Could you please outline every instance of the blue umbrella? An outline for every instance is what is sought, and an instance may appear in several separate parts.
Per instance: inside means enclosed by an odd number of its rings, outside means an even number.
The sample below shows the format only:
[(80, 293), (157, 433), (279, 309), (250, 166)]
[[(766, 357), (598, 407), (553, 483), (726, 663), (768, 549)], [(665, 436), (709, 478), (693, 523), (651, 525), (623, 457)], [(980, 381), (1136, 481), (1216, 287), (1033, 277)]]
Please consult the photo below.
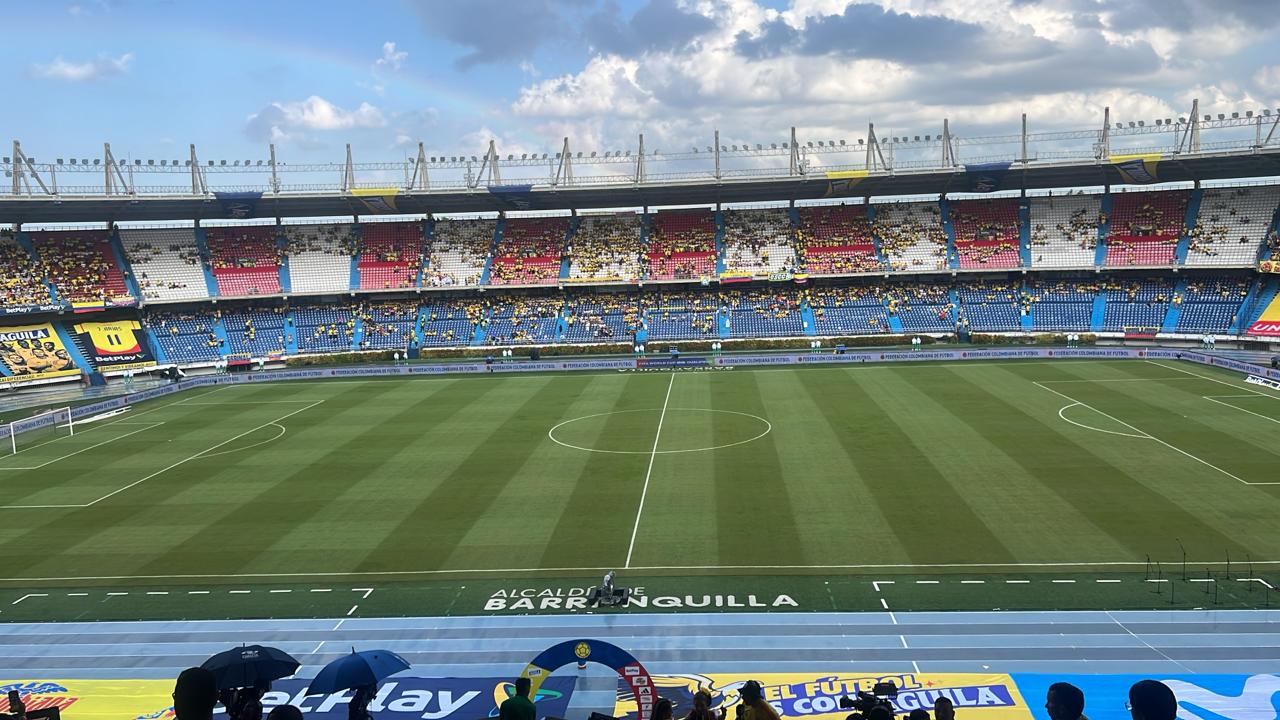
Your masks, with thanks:
[(386, 650), (373, 650), (357, 652), (353, 648), (352, 653), (330, 663), (320, 670), (309, 686), (308, 693), (313, 694), (332, 693), (342, 690), (372, 685), (398, 672), (410, 668), (410, 664), (396, 653)]

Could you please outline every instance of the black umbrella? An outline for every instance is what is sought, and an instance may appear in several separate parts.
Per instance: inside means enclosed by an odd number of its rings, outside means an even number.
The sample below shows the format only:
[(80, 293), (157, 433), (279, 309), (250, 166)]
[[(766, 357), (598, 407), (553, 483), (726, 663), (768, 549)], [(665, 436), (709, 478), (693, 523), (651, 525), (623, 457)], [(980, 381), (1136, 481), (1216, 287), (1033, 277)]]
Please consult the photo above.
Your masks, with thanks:
[(216, 654), (204, 662), (201, 667), (213, 672), (219, 690), (231, 688), (251, 687), (260, 682), (267, 682), (293, 675), (300, 666), (299, 662), (287, 653), (276, 648), (254, 645), (236, 648)]

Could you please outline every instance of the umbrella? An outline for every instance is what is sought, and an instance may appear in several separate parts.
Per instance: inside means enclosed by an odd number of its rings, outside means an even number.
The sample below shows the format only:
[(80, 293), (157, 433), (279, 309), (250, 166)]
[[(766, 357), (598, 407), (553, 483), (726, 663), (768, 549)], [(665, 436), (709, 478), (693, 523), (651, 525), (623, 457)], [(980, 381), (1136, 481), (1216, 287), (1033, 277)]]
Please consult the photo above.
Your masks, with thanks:
[(300, 666), (299, 662), (288, 654), (276, 648), (254, 645), (232, 649), (216, 654), (204, 662), (201, 667), (214, 673), (218, 689), (249, 687), (259, 682), (267, 682), (293, 675)]
[(373, 685), (385, 678), (410, 667), (409, 663), (396, 653), (386, 650), (373, 650), (357, 652), (353, 648), (351, 654), (342, 657), (330, 663), (320, 670), (309, 686), (308, 694), (332, 693), (341, 690)]

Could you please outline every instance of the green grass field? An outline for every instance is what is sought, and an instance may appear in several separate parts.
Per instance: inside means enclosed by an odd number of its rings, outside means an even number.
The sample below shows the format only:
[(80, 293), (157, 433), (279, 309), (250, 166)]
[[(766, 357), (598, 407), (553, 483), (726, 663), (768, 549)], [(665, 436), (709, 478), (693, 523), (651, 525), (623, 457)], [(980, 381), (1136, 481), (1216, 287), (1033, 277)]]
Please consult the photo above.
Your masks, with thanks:
[[(77, 433), (0, 458), (0, 620), (329, 615), (484, 612), (487, 599), (508, 591), (586, 586), (611, 567), (650, 596), (753, 595), (766, 604), (785, 593), (800, 610), (857, 609), (1261, 606), (1277, 601), (1264, 587), (1280, 574), (1280, 394), (1242, 383), (1240, 376), (1185, 363), (1132, 361), (1026, 361), (669, 373), (472, 377), (307, 382), (202, 389), (135, 407), (125, 415), (77, 427)], [(1180, 546), (1190, 560), (1184, 582)]]

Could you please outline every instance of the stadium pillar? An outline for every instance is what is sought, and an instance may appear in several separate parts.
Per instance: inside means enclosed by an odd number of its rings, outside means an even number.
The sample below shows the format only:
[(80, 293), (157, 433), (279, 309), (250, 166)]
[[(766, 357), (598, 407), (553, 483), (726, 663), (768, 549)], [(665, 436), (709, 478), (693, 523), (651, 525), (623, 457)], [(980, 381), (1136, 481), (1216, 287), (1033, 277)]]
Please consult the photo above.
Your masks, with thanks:
[(280, 186), (277, 174), (275, 148), (273, 143), (269, 145), (269, 160), (271, 172), (271, 185), (273, 193), (278, 194), (280, 190)]
[(714, 131), (714, 143), (713, 148), (715, 165), (714, 176), (718, 181), (721, 177), (720, 152), (720, 137), (718, 129)]
[(1028, 160), (1028, 144), (1027, 121), (1027, 117), (1026, 113), (1021, 113), (1021, 155), (1020, 160), (1023, 165), (1027, 164)]
[(1110, 108), (1108, 106), (1104, 108), (1104, 120), (1102, 129), (1099, 140), (1099, 153), (1100, 159), (1107, 159), (1110, 155)]

